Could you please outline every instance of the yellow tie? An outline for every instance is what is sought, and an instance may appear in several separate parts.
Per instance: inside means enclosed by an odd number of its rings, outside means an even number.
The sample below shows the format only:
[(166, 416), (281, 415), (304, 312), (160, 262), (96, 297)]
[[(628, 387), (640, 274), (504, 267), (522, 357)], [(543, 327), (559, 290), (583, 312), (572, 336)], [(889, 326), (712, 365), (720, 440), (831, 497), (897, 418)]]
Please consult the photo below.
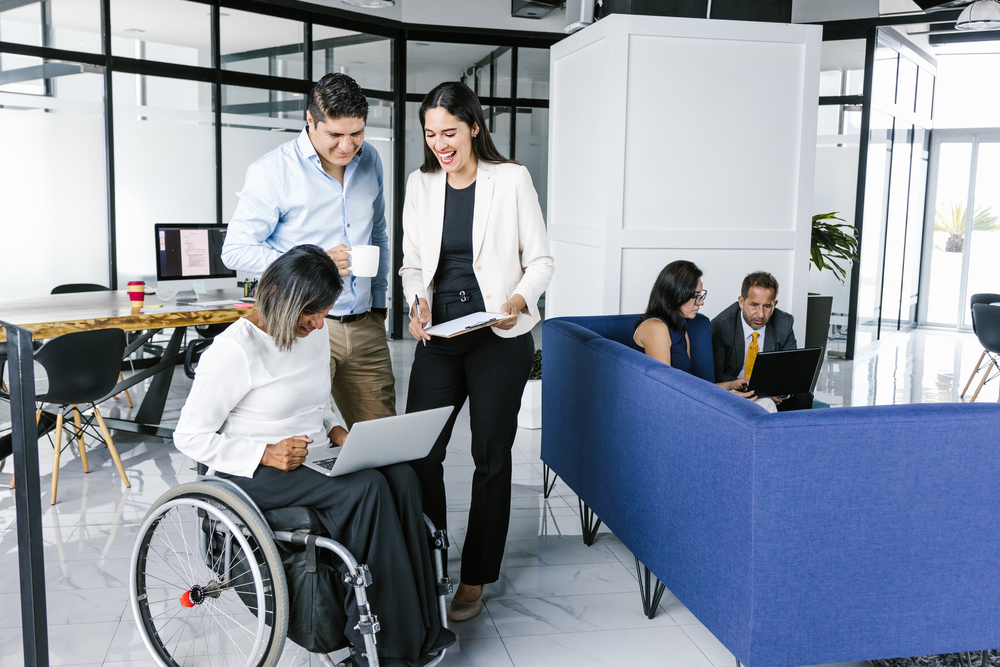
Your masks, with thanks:
[(759, 350), (758, 343), (757, 345), (758, 332), (752, 332), (752, 341), (748, 349), (747, 354), (745, 368), (745, 378), (750, 378), (752, 373), (754, 362)]

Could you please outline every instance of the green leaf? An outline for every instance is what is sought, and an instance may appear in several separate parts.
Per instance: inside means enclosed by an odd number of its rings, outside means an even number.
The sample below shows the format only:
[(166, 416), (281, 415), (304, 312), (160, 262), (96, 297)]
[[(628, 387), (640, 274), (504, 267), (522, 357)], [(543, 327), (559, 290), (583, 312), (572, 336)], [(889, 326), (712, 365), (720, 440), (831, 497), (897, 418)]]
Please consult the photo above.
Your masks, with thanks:
[[(836, 259), (845, 260), (852, 263), (859, 261), (859, 246), (857, 236), (857, 229), (838, 216), (837, 211), (823, 214), (814, 215), (812, 219), (812, 227), (810, 257), (811, 263), (819, 270), (830, 270), (841, 283), (845, 283), (846, 275), (846, 270)], [(843, 224), (827, 222), (825, 221), (836, 220)]]

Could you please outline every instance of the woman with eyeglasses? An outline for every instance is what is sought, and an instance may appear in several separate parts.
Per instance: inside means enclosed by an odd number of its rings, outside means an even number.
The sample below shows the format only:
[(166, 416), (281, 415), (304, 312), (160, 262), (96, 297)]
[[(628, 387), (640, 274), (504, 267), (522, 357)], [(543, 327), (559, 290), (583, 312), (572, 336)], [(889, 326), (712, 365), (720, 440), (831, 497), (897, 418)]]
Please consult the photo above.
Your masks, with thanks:
[[(703, 285), (702, 272), (692, 261), (678, 260), (665, 266), (661, 271), (651, 291), (646, 311), (637, 318), (633, 340), (647, 355), (679, 370), (691, 373), (690, 340), (687, 330), (687, 321), (696, 317), (708, 294)], [(769, 412), (777, 411), (772, 400), (768, 398), (757, 399), (753, 392), (745, 390), (748, 379), (742, 378), (715, 384), (738, 395), (753, 400)]]

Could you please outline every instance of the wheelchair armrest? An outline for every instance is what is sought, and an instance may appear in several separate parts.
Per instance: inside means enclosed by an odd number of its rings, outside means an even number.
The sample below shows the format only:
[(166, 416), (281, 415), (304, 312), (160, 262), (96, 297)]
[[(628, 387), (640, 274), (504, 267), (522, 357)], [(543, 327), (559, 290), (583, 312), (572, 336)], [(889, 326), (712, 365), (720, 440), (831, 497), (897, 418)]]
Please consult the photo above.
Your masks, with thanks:
[(184, 371), (187, 377), (193, 380), (195, 377), (195, 367), (204, 349), (211, 345), (214, 339), (209, 338), (207, 339), (199, 339), (189, 343), (185, 354)]

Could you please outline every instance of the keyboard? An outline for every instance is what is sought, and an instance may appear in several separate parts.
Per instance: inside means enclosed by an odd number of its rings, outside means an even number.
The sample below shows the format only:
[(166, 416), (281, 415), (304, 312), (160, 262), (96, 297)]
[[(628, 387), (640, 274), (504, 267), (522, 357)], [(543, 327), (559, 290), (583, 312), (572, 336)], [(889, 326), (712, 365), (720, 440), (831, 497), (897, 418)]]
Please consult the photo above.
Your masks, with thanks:
[(327, 470), (331, 470), (335, 463), (338, 457), (334, 457), (313, 462), (312, 464), (323, 468)]

